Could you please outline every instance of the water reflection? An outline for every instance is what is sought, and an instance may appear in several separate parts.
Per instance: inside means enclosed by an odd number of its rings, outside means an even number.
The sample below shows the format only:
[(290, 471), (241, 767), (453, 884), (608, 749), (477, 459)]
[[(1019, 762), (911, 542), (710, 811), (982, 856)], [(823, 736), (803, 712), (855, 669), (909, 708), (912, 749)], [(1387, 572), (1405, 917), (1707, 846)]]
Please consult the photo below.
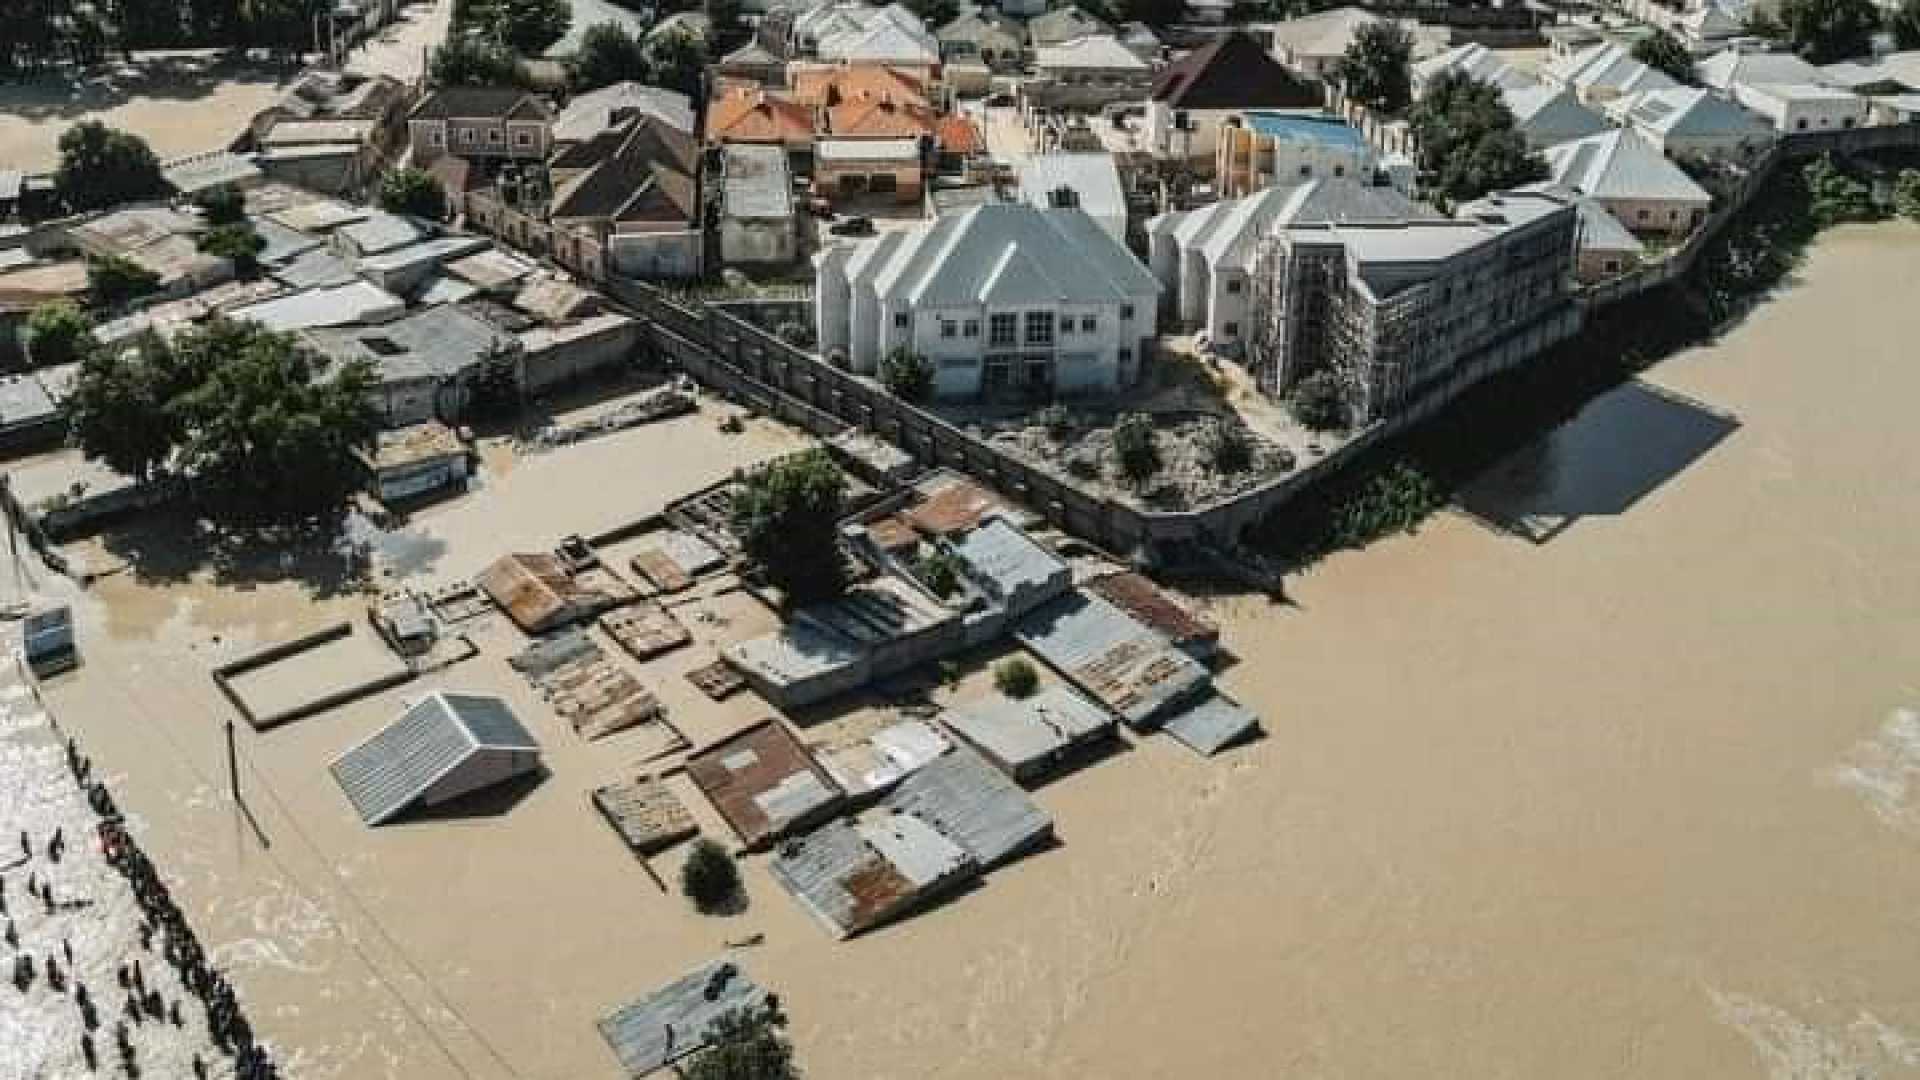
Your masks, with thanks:
[(1544, 544), (1582, 517), (1621, 514), (1706, 453), (1738, 427), (1737, 418), (1666, 389), (1635, 380), (1597, 398), (1559, 428), (1493, 466), (1464, 489), (1456, 502), (1461, 510), (1492, 527)]

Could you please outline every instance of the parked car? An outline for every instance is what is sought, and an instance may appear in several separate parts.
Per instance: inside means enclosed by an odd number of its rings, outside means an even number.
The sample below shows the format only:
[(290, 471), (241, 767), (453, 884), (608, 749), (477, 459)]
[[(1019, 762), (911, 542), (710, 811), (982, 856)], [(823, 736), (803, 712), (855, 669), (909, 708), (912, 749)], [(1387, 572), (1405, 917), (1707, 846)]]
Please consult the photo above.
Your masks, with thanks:
[(876, 231), (870, 218), (862, 216), (853, 216), (829, 226), (829, 232), (835, 235), (844, 236), (872, 236)]

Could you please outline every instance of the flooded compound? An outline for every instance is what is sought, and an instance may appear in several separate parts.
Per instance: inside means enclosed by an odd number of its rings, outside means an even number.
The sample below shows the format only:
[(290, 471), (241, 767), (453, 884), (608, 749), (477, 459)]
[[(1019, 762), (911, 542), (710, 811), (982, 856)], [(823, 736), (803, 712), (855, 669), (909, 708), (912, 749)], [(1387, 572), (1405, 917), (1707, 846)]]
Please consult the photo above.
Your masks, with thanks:
[[(587, 791), (632, 776), (637, 744), (575, 737), (487, 639), (477, 659), (334, 711), (240, 738), (241, 790), (269, 843), (263, 846), (225, 798), (224, 703), (205, 672), (236, 650), (364, 612), (365, 597), (282, 581), (115, 575), (77, 599), (87, 666), (48, 686), (49, 704), (78, 734), (289, 1077), (577, 1077), (618, 1074), (594, 1023), (623, 1003), (725, 954), (783, 1001), (807, 1075), (828, 1078), (1402, 1076), (1851, 1078), (1920, 1075), (1920, 968), (1914, 965), (1920, 686), (1920, 456), (1912, 453), (1920, 307), (1897, 301), (1920, 284), (1920, 229), (1894, 224), (1827, 233), (1793, 284), (1712, 345), (1677, 354), (1502, 466), (1420, 533), (1335, 557), (1289, 581), (1290, 603), (1217, 595), (1225, 690), (1261, 713), (1267, 737), (1209, 760), (1149, 739), (1035, 791), (1060, 843), (996, 873), (959, 901), (844, 943), (832, 940), (749, 858), (744, 912), (708, 918), (654, 883), (588, 804)], [(491, 488), (398, 525), (408, 568), (424, 575), (471, 573), (500, 553), (642, 512), (783, 443), (756, 421), (748, 454), (702, 414), (547, 453), (491, 480)], [(542, 743), (548, 776), (505, 792), (482, 812), (365, 828), (327, 774), (327, 764), (425, 693), (450, 686), (500, 695)], [(684, 664), (728, 629), (715, 614), (682, 620), (697, 635)], [(668, 702), (676, 721), (709, 722), (690, 697)], [(727, 835), (703, 803), (689, 806), (704, 832)], [(753, 721), (741, 696), (724, 704), (729, 725)], [(655, 868), (671, 884), (679, 869), (671, 852)]]

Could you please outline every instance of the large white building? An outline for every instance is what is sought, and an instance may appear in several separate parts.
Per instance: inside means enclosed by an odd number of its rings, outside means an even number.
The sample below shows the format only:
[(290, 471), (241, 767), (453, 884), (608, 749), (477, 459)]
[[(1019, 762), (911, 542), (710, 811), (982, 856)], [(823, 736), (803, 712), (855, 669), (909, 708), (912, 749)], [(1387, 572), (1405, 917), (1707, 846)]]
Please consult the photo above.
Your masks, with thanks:
[(1636, 132), (1670, 158), (1745, 160), (1769, 145), (1776, 135), (1771, 125), (1757, 114), (1707, 90), (1696, 88), (1674, 88), (1621, 98), (1608, 108), (1618, 122)]
[(1029, 155), (1020, 159), (1016, 169), (1021, 200), (1037, 207), (1077, 206), (1088, 214), (1117, 241), (1125, 243), (1128, 216), (1126, 199), (1114, 156), (1107, 151), (1094, 152), (1065, 152)]
[(990, 203), (904, 231), (892, 231), (817, 255), (816, 315), (819, 347), (824, 354), (842, 356), (855, 373), (876, 373), (882, 357), (903, 347), (927, 358), (935, 365), (935, 396), (950, 398), (1018, 392), (1037, 396), (1109, 391), (1133, 381), (1145, 346), (1155, 333), (1160, 284), (1124, 247), (1081, 209)]
[(1766, 118), (1778, 131), (1791, 132), (1847, 129), (1867, 125), (1871, 110), (1870, 101), (1838, 86), (1820, 69), (1788, 53), (1754, 53), (1727, 49), (1697, 64), (1694, 71), (1702, 84), (1720, 92)]
[(1626, 227), (1638, 234), (1661, 234), (1677, 238), (1689, 232), (1705, 218), (1711, 205), (1711, 196), (1655, 147), (1630, 130), (1617, 130), (1553, 146), (1544, 152), (1555, 183), (1598, 201)]

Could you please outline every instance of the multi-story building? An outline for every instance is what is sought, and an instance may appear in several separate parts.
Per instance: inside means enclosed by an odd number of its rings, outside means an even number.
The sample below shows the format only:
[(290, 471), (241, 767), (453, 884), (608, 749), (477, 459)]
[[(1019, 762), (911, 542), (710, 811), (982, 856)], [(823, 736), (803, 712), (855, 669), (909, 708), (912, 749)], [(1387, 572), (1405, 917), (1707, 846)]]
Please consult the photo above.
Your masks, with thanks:
[(1160, 72), (1153, 82), (1144, 123), (1147, 147), (1155, 156), (1199, 162), (1203, 167), (1213, 164), (1220, 131), (1230, 125), (1240, 125), (1249, 111), (1319, 113), (1327, 104), (1322, 87), (1293, 74), (1245, 32), (1235, 30), (1189, 53)]
[(1365, 423), (1403, 411), (1451, 380), (1477, 355), (1564, 315), (1575, 253), (1576, 211), (1568, 201), (1543, 192), (1510, 193), (1502, 214), (1445, 219), (1408, 203), (1386, 189), (1360, 190), (1349, 181), (1322, 181), (1292, 191), (1277, 189), (1255, 196), (1269, 212), (1231, 208), (1219, 228), (1181, 236), (1180, 221), (1158, 222), (1154, 233), (1156, 277), (1178, 293), (1182, 313), (1189, 309), (1185, 289), (1210, 289), (1215, 271), (1189, 276), (1186, 246), (1197, 244), (1223, 254), (1239, 248), (1245, 275), (1222, 280), (1223, 290), (1239, 297), (1245, 313), (1237, 326), (1245, 364), (1265, 392), (1278, 397), (1311, 372), (1330, 371), (1340, 379), (1354, 420)]
[(930, 359), (935, 369), (935, 394), (946, 399), (1014, 393), (1034, 397), (1114, 390), (1134, 380), (1144, 348), (1155, 334), (1159, 284), (1125, 248), (1082, 210), (993, 202), (904, 231), (893, 231), (817, 255), (816, 315), (820, 350), (858, 373), (875, 373), (884, 355), (903, 348)]
[(415, 162), (428, 162), (447, 155), (468, 159), (545, 160), (551, 149), (550, 128), (556, 116), (552, 106), (539, 96), (517, 88), (495, 87), (448, 87), (431, 92), (416, 105), (407, 118)]
[(1238, 123), (1227, 123), (1216, 135), (1215, 178), (1222, 195), (1230, 197), (1244, 195), (1276, 185), (1292, 185), (1319, 178), (1370, 180), (1373, 169), (1373, 154), (1362, 132), (1334, 116), (1293, 115), (1260, 111), (1246, 113)]

